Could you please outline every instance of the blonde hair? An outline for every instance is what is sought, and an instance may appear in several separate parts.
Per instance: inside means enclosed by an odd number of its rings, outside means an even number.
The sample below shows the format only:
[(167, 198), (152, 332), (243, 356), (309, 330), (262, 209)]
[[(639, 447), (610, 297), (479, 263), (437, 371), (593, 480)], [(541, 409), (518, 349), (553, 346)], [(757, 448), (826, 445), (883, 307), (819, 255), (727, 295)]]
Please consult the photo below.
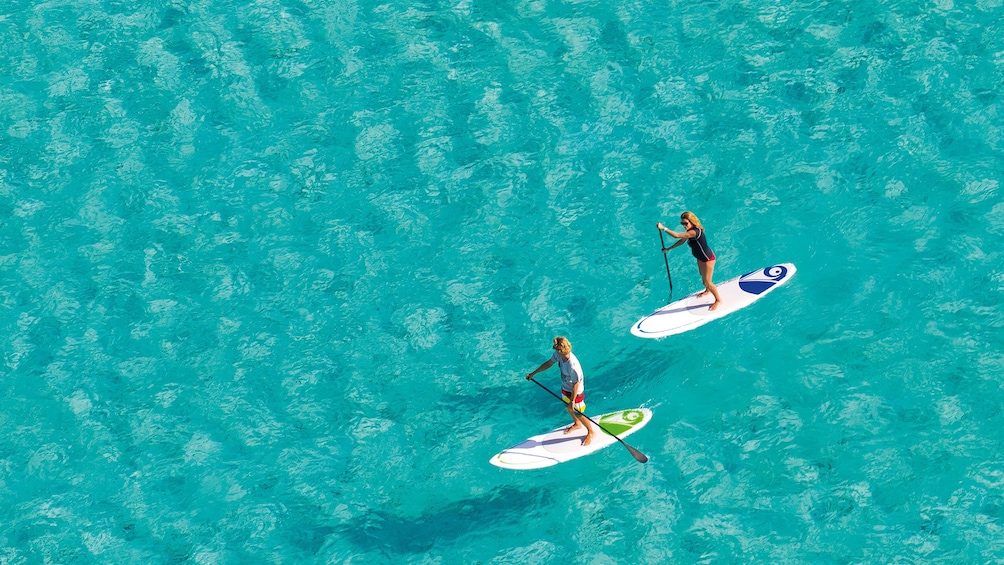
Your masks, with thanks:
[(692, 225), (692, 226), (702, 230), (704, 229), (698, 218), (690, 211), (686, 211), (681, 214), (681, 220), (685, 219), (689, 221)]
[(554, 338), (552, 348), (558, 352), (562, 354), (566, 354), (571, 353), (572, 348), (571, 344), (568, 339), (563, 336), (558, 336)]

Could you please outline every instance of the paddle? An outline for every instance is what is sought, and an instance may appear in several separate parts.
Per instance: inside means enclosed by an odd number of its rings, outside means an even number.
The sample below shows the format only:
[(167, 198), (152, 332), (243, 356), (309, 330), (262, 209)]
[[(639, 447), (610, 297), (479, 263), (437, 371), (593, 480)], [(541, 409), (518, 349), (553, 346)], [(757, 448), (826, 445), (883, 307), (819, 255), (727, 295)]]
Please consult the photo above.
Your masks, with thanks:
[[(582, 412), (578, 413), (586, 418), (595, 425), (609, 435), (613, 437), (619, 442), (626, 447), (633, 457), (640, 463), (645, 463), (648, 461), (648, 457), (636, 449), (629, 445), (616, 435), (605, 428), (593, 419)], [(545, 390), (564, 404), (569, 404), (548, 388), (532, 378), (529, 379)]]
[(669, 280), (669, 284), (670, 292), (669, 302), (672, 302), (672, 298), (673, 288), (669, 265), (668, 264), (668, 258), (665, 249), (666, 249), (662, 229), (659, 229), (660, 240), (661, 244), (661, 249), (663, 249), (664, 258), (667, 274)]

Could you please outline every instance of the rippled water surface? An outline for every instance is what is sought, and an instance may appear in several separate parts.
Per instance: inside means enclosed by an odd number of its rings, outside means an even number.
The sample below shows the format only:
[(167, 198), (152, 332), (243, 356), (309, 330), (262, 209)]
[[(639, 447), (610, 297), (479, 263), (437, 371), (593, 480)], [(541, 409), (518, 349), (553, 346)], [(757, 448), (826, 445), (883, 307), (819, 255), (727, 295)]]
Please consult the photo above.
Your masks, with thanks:
[[(1004, 7), (1001, 0), (909, 2), (791, 2), (484, 1), (389, 3), (329, 0), (233, 2), (12, 0), (0, 7), (0, 285), (3, 369), (0, 414), (0, 563), (982, 563), (1004, 561), (1004, 311)], [(745, 310), (677, 337), (645, 341), (629, 335), (631, 323), (668, 301), (669, 287), (654, 223), (674, 224), (681, 211), (693, 210), (708, 228), (719, 282), (774, 263), (795, 263), (794, 280)], [(652, 459), (640, 465), (620, 446), (550, 469), (514, 473), (487, 464), (494, 452), (566, 420), (556, 400), (521, 377), (549, 356), (552, 336), (568, 335), (584, 368), (591, 412), (646, 406), (655, 418), (629, 442)], [(669, 253), (675, 298), (695, 290), (701, 281), (686, 249)], [(538, 378), (557, 389), (557, 370)]]

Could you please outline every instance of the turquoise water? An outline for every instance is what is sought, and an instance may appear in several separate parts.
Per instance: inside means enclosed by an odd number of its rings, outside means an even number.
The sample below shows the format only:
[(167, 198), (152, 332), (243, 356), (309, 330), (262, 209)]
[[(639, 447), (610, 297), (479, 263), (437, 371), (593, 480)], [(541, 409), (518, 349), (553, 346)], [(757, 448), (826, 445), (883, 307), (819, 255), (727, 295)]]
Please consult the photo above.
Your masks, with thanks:
[[(1004, 159), (1004, 6), (1000, 0), (912, 2), (453, 2), (387, 3), (325, 0), (234, 2), (13, 0), (0, 8), (0, 261), (4, 367), (0, 413), (0, 563), (983, 563), (1004, 561), (1004, 311)], [(649, 342), (629, 335), (630, 324), (667, 301), (668, 287), (655, 227), (689, 209), (702, 218), (716, 253), (719, 282), (773, 263), (794, 262), (799, 272), (789, 284), (745, 310), (678, 337)], [(628, 442), (652, 459), (640, 465), (620, 446), (550, 469), (518, 473), (489, 466), (493, 453), (567, 419), (552, 397), (520, 377), (546, 359), (553, 335), (569, 335), (586, 373), (588, 404), (594, 413), (645, 405), (655, 419)], [(676, 298), (697, 289), (699, 276), (686, 249), (670, 254)], [(555, 368), (540, 381), (557, 388)]]

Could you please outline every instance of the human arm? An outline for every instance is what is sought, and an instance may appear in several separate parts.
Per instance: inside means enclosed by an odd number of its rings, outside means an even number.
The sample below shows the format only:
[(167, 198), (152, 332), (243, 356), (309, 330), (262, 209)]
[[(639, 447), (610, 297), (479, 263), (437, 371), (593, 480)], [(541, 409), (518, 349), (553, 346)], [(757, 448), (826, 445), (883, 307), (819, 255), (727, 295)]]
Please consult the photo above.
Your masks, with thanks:
[(679, 239), (669, 247), (663, 247), (661, 252), (665, 253), (673, 249), (682, 245), (685, 241), (693, 236), (689, 231), (681, 233), (678, 233), (668, 229), (661, 222), (657, 222), (657, 228), (661, 231), (663, 231)]
[(669, 247), (665, 247), (661, 249), (665, 253), (683, 244), (686, 240), (684, 239), (678, 239), (674, 244)]
[(540, 372), (544, 371), (551, 367), (554, 363), (553, 359), (549, 359), (543, 363), (536, 369), (526, 375), (526, 380), (530, 380), (535, 375)]
[(697, 232), (689, 230), (682, 232), (675, 232), (669, 229), (660, 222), (657, 223), (657, 228), (673, 237), (681, 239), (668, 249), (671, 249), (683, 243), (683, 240), (697, 237)]

